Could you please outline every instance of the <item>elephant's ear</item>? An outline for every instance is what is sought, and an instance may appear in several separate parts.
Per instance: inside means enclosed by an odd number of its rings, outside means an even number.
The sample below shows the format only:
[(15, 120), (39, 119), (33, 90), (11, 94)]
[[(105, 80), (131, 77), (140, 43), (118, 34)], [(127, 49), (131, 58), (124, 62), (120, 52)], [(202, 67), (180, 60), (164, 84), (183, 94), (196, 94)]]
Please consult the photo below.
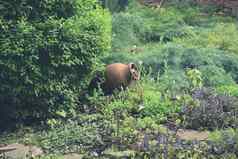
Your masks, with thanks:
[(135, 64), (133, 63), (129, 63), (128, 65), (130, 70), (134, 70), (132, 69), (137, 70), (138, 70)]
[(129, 63), (128, 65), (130, 73), (131, 73), (131, 76), (133, 80), (139, 80), (140, 77), (139, 72), (137, 66), (133, 63)]

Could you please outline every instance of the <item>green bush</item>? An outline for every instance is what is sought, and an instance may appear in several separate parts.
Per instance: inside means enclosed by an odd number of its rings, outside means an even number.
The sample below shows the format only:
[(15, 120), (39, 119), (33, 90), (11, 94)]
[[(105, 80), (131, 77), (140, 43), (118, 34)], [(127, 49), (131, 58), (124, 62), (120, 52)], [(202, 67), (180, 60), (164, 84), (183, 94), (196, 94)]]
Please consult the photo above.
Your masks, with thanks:
[(180, 70), (175, 70), (170, 69), (166, 70), (164, 74), (163, 73), (159, 79), (159, 86), (162, 91), (167, 93), (172, 97), (176, 95), (177, 94), (179, 94), (188, 89), (189, 89), (189, 82), (186, 76), (184, 71)]
[[(144, 76), (146, 77), (141, 77), (143, 78), (134, 88), (130, 88), (128, 91), (122, 92), (114, 96), (113, 100), (108, 103), (105, 107), (103, 111), (106, 114), (112, 116), (115, 112), (119, 112), (121, 113), (123, 117), (128, 116), (137, 117), (139, 116), (143, 118), (146, 117), (151, 117), (157, 121), (160, 122), (164, 122), (166, 119), (166, 117), (179, 112), (180, 110), (180, 105), (177, 103), (171, 100), (171, 97), (168, 91), (165, 90), (159, 81), (155, 81), (154, 79), (149, 77), (149, 75)], [(162, 92), (164, 93), (166, 94), (162, 94)], [(119, 119), (123, 119), (122, 117)]]
[(184, 20), (192, 17), (196, 17), (198, 13), (198, 9), (194, 8), (189, 9), (189, 11), (176, 8), (177, 7), (163, 7), (159, 9), (146, 7), (142, 5), (135, 1), (130, 1), (128, 9), (124, 12), (122, 12), (113, 15), (113, 47), (115, 51), (135, 45), (142, 43), (157, 42), (167, 42), (171, 41), (175, 38), (179, 38), (188, 36), (189, 32)]
[(238, 73), (237, 75), (238, 69), (238, 56), (235, 54), (230, 54), (232, 53), (227, 54), (227, 53), (222, 52), (214, 57), (214, 61), (216, 61), (216, 65), (218, 65), (218, 66), (223, 68), (226, 72), (230, 74), (237, 83), (238, 81)]
[(232, 96), (234, 96), (238, 97), (238, 85), (236, 84), (234, 85), (223, 85), (216, 87), (216, 90), (218, 93), (225, 94)]
[(213, 27), (203, 28), (197, 29), (196, 27), (193, 29), (194, 35), (189, 37), (179, 38), (176, 39), (175, 42), (184, 46), (185, 47), (189, 47), (208, 48), (214, 48), (226, 51), (233, 53), (238, 53), (237, 50), (237, 37), (235, 36), (238, 32), (237, 26), (234, 23), (230, 22), (219, 22), (221, 23), (216, 22)]
[(95, 152), (99, 153), (105, 150), (109, 146), (108, 141), (109, 141), (113, 131), (111, 125), (110, 121), (103, 116), (98, 114), (87, 115), (83, 114), (85, 115), (80, 115), (70, 120), (67, 124), (61, 125), (52, 129), (48, 130), (37, 136), (38, 143), (45, 151), (47, 153), (63, 154), (68, 153), (79, 153), (83, 154), (89, 152)]
[(213, 59), (210, 57), (211, 51), (207, 50), (202, 50), (194, 48), (190, 48), (188, 49), (184, 49), (184, 50), (181, 57), (181, 67), (184, 68), (199, 68), (201, 66), (210, 65), (214, 65)]
[[(221, 50), (215, 49), (211, 49), (207, 48), (205, 49), (191, 48), (187, 48), (189, 49), (184, 49), (184, 50), (181, 57), (181, 67), (184, 68), (196, 68), (204, 71), (205, 75), (206, 75), (208, 80), (212, 81), (212, 76), (214, 75), (214, 73), (218, 75), (219, 73), (221, 78), (225, 78), (224, 80), (226, 79), (229, 84), (229, 82), (234, 83), (231, 81), (236, 81), (237, 83), (237, 76), (238, 66), (237, 59), (238, 61), (238, 56), (235, 54), (229, 53)], [(222, 80), (217, 77), (216, 82), (218, 80)], [(214, 71), (218, 69), (221, 71)], [(211, 71), (209, 74), (208, 70), (210, 70)], [(231, 80), (230, 76), (231, 77), (233, 78)], [(207, 71), (206, 69), (207, 67), (208, 69)], [(221, 76), (225, 75), (224, 76), (224, 77)], [(213, 69), (211, 68), (214, 67)], [(208, 78), (209, 75), (209, 80)]]
[(136, 15), (131, 14), (126, 12), (126, 13), (120, 12), (122, 13), (114, 14), (114, 15), (112, 19), (113, 34), (112, 37), (112, 49), (114, 50), (118, 50), (126, 48), (130, 46), (141, 44), (140, 43), (139, 35), (141, 31), (142, 33), (143, 28), (143, 25), (140, 24), (144, 23), (142, 18)]
[(200, 67), (200, 71), (202, 72), (202, 75), (204, 86), (213, 87), (224, 85), (230, 85), (235, 84), (235, 82), (229, 74), (227, 74), (223, 68), (221, 68), (211, 65), (206, 66)]
[(57, 111), (63, 111), (68, 115), (72, 115), (78, 102), (78, 94), (80, 90), (84, 85), (89, 74), (96, 66), (98, 62), (97, 58), (103, 56), (110, 46), (111, 31), (110, 14), (106, 11), (99, 7), (96, 0), (85, 0), (61, 1), (47, 0), (42, 2), (28, 1), (20, 1), (16, 2), (4, 0), (4, 5), (0, 19), (0, 80), (0, 103), (4, 113), (2, 117), (5, 115), (15, 118), (24, 118), (29, 116), (38, 117), (57, 117)]
[(168, 97), (162, 97), (160, 92), (156, 91), (151, 91), (147, 90), (149, 91), (144, 91), (143, 108), (141, 111), (141, 116), (144, 117), (153, 117), (154, 119), (155, 120), (159, 122), (166, 122), (168, 118), (168, 116), (172, 116), (174, 114), (179, 112), (180, 110), (180, 106), (175, 103)]
[(124, 10), (127, 6), (128, 4), (128, 0), (99, 0), (103, 6), (103, 7), (107, 8), (112, 12), (118, 12)]
[(236, 149), (238, 148), (238, 138), (237, 134), (238, 134), (236, 129), (228, 128), (229, 129), (221, 130), (217, 130), (209, 134), (209, 141), (212, 141), (216, 147), (218, 151), (222, 151), (229, 154), (236, 154), (237, 157), (237, 153)]

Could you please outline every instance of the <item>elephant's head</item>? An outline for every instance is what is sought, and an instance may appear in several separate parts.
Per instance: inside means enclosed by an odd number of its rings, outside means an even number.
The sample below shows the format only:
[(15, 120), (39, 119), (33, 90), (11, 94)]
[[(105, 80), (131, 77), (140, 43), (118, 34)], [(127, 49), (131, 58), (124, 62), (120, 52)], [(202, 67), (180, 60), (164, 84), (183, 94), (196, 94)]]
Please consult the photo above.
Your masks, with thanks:
[(134, 63), (129, 63), (128, 65), (131, 76), (131, 79), (134, 80), (139, 80), (140, 78), (140, 74), (138, 69)]

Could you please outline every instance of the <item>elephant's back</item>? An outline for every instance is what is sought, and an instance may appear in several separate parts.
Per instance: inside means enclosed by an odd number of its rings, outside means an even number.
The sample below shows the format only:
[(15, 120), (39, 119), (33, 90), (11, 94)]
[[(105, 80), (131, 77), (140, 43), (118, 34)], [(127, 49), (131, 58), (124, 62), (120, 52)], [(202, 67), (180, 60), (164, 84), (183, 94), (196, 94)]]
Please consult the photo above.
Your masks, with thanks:
[(121, 63), (115, 63), (108, 65), (106, 68), (106, 70), (110, 72), (110, 70), (116, 71), (120, 71), (119, 72), (123, 70), (128, 70), (128, 65)]
[(106, 70), (105, 74), (106, 80), (109, 85), (113, 87), (118, 87), (116, 86), (127, 84), (124, 82), (127, 82), (127, 77), (129, 73), (129, 70), (128, 65), (120, 63), (113, 63), (115, 64), (111, 64), (106, 67)]

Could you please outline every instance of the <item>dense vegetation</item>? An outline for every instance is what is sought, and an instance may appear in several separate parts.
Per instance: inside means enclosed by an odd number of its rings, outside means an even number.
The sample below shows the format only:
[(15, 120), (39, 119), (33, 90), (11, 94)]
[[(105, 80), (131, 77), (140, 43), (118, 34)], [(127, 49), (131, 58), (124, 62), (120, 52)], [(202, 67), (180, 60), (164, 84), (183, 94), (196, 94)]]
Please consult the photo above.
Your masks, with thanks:
[(0, 59), (1, 71), (0, 81), (1, 85), (0, 90), (0, 102), (2, 110), (0, 115), (2, 120), (7, 118), (22, 119), (31, 117), (36, 118), (57, 118), (57, 116), (68, 116), (73, 115), (78, 104), (79, 92), (87, 81), (88, 74), (93, 71), (98, 64), (97, 59), (104, 54), (106, 50), (110, 47), (111, 26), (109, 13), (101, 8), (95, 0), (85, 0), (61, 1), (49, 0), (36, 2), (34, 1), (3, 1), (3, 2), (0, 19), (0, 47)]
[[(53, 0), (46, 0), (45, 4), (29, 3), (29, 8), (36, 12), (30, 12), (23, 2), (18, 4), (6, 2), (6, 6), (11, 6), (1, 14), (0, 57), (1, 72), (0, 81), (0, 103), (4, 112), (0, 117), (11, 116), (21, 120), (30, 116), (43, 122), (40, 127), (25, 127), (18, 124), (19, 129), (11, 133), (5, 131), (0, 137), (0, 142), (7, 143), (15, 142), (28, 143), (42, 147), (45, 152), (44, 158), (59, 158), (66, 153), (80, 153), (86, 158), (177, 158), (192, 158), (196, 159), (207, 158), (225, 158), (234, 159), (238, 157), (238, 36), (237, 20), (231, 16), (217, 14), (222, 11), (215, 6), (203, 6), (197, 5), (191, 0), (175, 1), (167, 1), (159, 8), (145, 6), (135, 0), (129, 0), (126, 8), (127, 1), (102, 1), (105, 8), (109, 7), (113, 11), (118, 11), (110, 14), (106, 9), (102, 9), (94, 0), (79, 0), (58, 2)], [(102, 66), (114, 62), (133, 62), (138, 65), (142, 76), (140, 81), (133, 87), (109, 97), (103, 96), (101, 90), (94, 91), (93, 95), (86, 95), (85, 88), (96, 71), (103, 70)], [(209, 131), (207, 140), (183, 139), (177, 136), (178, 129), (186, 129)], [(11, 7), (18, 7), (17, 13), (13, 12)], [(112, 23), (112, 35), (110, 27)]]

